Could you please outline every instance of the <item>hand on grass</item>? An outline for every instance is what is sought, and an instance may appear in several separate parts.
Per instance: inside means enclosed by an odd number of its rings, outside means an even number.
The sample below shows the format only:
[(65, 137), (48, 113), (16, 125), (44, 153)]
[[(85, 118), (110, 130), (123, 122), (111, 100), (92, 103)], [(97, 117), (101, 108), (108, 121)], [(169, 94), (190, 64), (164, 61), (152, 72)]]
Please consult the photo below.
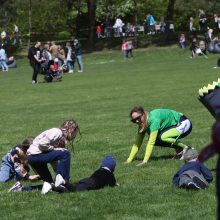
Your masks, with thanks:
[(29, 180), (34, 181), (41, 179), (40, 178), (40, 176), (38, 175), (31, 175), (30, 177), (29, 175)]
[(144, 161), (136, 165), (138, 167), (143, 166), (148, 163), (146, 162), (144, 162)]

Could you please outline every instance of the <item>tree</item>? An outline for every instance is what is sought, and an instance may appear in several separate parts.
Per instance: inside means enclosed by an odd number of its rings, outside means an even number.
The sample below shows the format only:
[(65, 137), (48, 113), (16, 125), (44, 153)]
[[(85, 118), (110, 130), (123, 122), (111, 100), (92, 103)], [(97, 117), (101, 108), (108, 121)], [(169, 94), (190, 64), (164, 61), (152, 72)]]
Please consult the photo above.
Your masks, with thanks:
[(89, 43), (90, 49), (93, 49), (94, 44), (95, 30), (96, 14), (96, 0), (87, 0), (88, 13), (89, 19)]

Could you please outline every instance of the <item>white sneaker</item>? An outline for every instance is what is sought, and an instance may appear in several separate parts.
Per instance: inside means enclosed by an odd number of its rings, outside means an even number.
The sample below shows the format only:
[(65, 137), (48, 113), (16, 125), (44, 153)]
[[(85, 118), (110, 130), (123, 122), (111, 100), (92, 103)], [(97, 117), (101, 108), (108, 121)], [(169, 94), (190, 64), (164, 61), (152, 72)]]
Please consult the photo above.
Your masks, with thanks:
[(23, 186), (22, 185), (19, 181), (15, 183), (8, 191), (9, 192), (17, 192), (22, 191)]
[(78, 72), (82, 73), (83, 71), (82, 70), (78, 70)]
[(45, 194), (49, 192), (52, 188), (52, 185), (50, 183), (46, 182), (44, 182), (43, 185), (42, 189), (41, 194)]
[(68, 73), (73, 73), (73, 70), (69, 70)]
[(32, 83), (33, 85), (37, 83), (36, 82), (35, 80), (32, 80)]
[(63, 178), (59, 173), (56, 177), (55, 182), (55, 187), (57, 187), (63, 184), (65, 184), (65, 180)]

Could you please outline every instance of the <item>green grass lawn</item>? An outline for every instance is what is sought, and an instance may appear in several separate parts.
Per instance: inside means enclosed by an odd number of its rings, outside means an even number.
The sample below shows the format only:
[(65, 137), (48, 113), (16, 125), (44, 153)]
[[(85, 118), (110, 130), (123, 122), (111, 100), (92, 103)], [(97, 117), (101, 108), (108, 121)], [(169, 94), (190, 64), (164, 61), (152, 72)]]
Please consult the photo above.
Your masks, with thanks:
[[(71, 163), (71, 176), (72, 182), (88, 176), (98, 167), (105, 154), (112, 154), (118, 159), (115, 174), (120, 186), (116, 188), (106, 188), (102, 190), (79, 193), (64, 194), (50, 193), (43, 195), (38, 191), (17, 193), (7, 193), (7, 191), (15, 182), (0, 184), (0, 219), (4, 220), (19, 219), (43, 220), (56, 219), (102, 219), (111, 220), (120, 219), (125, 220), (148, 219), (215, 219), (216, 206), (215, 189), (215, 180), (206, 191), (190, 192), (174, 188), (171, 184), (173, 175), (183, 162), (171, 158), (175, 153), (174, 149), (155, 147), (149, 162), (144, 168), (134, 166), (143, 159), (147, 137), (136, 159), (132, 164), (126, 165), (122, 163), (127, 159), (136, 136), (137, 127), (130, 123), (128, 115), (131, 108), (136, 105), (143, 105), (148, 111), (157, 108), (170, 108), (184, 113), (190, 118), (193, 124), (193, 131), (183, 142), (200, 150), (210, 141), (210, 127), (214, 121), (212, 117), (197, 99), (198, 95), (198, 89), (219, 78), (219, 70), (211, 68), (216, 64), (218, 56), (210, 54), (208, 58), (189, 59), (190, 51), (173, 48), (149, 48), (144, 50), (134, 51), (134, 59), (124, 60), (120, 52), (107, 52), (84, 55), (85, 72), (63, 75), (63, 81), (49, 84), (41, 83), (35, 85), (31, 84), (32, 71), (26, 58), (18, 61), (18, 68), (12, 69), (8, 72), (0, 72), (0, 129), (1, 133), (0, 144), (0, 156), (2, 157), (9, 149), (29, 135), (35, 136), (46, 129), (59, 126), (63, 120), (73, 118), (79, 122), (82, 133), (82, 140), (76, 144)], [(205, 164), (212, 170), (215, 178), (215, 172), (216, 156)], [(43, 82), (43, 76), (39, 75), (39, 82)], [(32, 184), (29, 182), (21, 182), (25, 184)]]

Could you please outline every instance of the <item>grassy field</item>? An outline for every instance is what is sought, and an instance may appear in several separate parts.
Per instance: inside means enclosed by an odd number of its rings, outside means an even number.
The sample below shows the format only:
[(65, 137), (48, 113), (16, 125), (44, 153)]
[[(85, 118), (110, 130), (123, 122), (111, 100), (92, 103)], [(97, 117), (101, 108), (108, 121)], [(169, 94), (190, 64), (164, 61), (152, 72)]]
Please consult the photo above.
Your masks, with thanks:
[[(190, 192), (174, 188), (171, 184), (172, 177), (183, 162), (172, 158), (175, 152), (173, 149), (156, 147), (148, 164), (144, 167), (134, 166), (143, 159), (147, 137), (136, 159), (132, 164), (127, 165), (123, 164), (129, 154), (136, 135), (137, 127), (130, 123), (128, 115), (131, 108), (136, 105), (143, 105), (148, 111), (157, 108), (170, 108), (184, 113), (190, 118), (193, 124), (193, 132), (184, 140), (186, 144), (193, 146), (200, 150), (210, 141), (210, 127), (214, 120), (208, 112), (197, 99), (198, 95), (198, 89), (219, 78), (219, 70), (211, 68), (216, 64), (218, 56), (210, 54), (208, 58), (189, 59), (190, 54), (189, 50), (180, 50), (176, 48), (149, 48), (144, 50), (134, 51), (134, 59), (124, 60), (120, 52), (107, 52), (84, 55), (85, 72), (81, 74), (77, 73), (63, 75), (63, 81), (49, 84), (42, 83), (31, 85), (32, 70), (29, 65), (27, 59), (18, 60), (18, 68), (12, 69), (8, 72), (0, 72), (0, 129), (1, 133), (0, 144), (0, 153), (1, 157), (13, 146), (21, 141), (27, 136), (32, 135), (36, 136), (45, 129), (59, 126), (64, 119), (75, 118), (79, 123), (83, 136), (81, 141), (76, 144), (71, 163), (71, 176), (72, 182), (88, 176), (98, 167), (105, 154), (113, 154), (117, 159), (117, 165), (115, 173), (120, 187), (82, 193), (61, 194), (49, 193), (44, 196), (38, 191), (15, 193), (7, 193), (7, 191), (15, 182), (0, 184), (0, 219), (4, 220), (19, 219), (43, 220), (54, 219), (104, 219), (108, 220), (171, 219), (215, 219), (216, 206), (215, 189), (215, 180), (206, 191)], [(205, 163), (215, 175), (216, 156)], [(43, 77), (39, 75), (39, 82), (43, 82)], [(28, 185), (30, 182), (21, 182)]]

